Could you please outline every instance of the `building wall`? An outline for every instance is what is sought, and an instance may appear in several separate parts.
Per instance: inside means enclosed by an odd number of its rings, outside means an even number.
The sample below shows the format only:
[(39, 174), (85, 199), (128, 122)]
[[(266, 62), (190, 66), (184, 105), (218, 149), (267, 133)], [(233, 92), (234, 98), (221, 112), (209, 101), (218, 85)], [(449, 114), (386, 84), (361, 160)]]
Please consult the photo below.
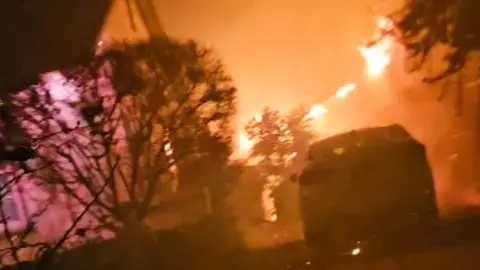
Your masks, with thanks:
[[(8, 232), (13, 233), (10, 240), (14, 241), (18, 240), (17, 233), (22, 234), (28, 223), (33, 223), (35, 227), (33, 233), (28, 237), (34, 242), (54, 243), (61, 238), (85, 207), (61, 190), (58, 185), (48, 184), (52, 177), (52, 172), (47, 169), (41, 170), (34, 169), (34, 173), (22, 174), (22, 170), (12, 162), (5, 162), (0, 168), (0, 173), (6, 181), (22, 175), (7, 190), (8, 196), (12, 198), (18, 215), (18, 219), (7, 222)], [(48, 136), (36, 144), (36, 150), (41, 156), (46, 157), (51, 161), (64, 165), (70, 165), (61, 161), (61, 157), (56, 150), (59, 146), (64, 147), (71, 144), (89, 144), (88, 133), (81, 129), (76, 130), (67, 134), (57, 131), (60, 130), (59, 122), (67, 127), (75, 129), (76, 125), (84, 125), (85, 121), (73, 104), (80, 99), (78, 89), (67, 83), (59, 72), (53, 72), (43, 76), (47, 87), (34, 89), (40, 97), (44, 94), (39, 91), (48, 91), (51, 98), (50, 102), (46, 102), (43, 109), (50, 109), (50, 113), (41, 114), (30, 106), (20, 107), (17, 118), (21, 127), (31, 136)], [(77, 226), (80, 227), (95, 227), (100, 223), (88, 213)], [(93, 196), (81, 188), (75, 188), (75, 194), (89, 203)], [(18, 93), (14, 98), (17, 101), (21, 102), (29, 99), (33, 92), (25, 90)], [(107, 238), (113, 235), (100, 230), (98, 233), (88, 234), (86, 238)], [(66, 243), (66, 248), (80, 244), (83, 240), (72, 236)], [(36, 125), (45, 121), (49, 121), (51, 130), (46, 134)], [(54, 175), (65, 180), (74, 180), (67, 167), (60, 175)], [(43, 164), (38, 160), (32, 159), (26, 163), (31, 168), (35, 168)], [(23, 250), (22, 254), (27, 257), (33, 255), (34, 251)], [(79, 160), (83, 158), (71, 151), (70, 156), (74, 159)], [(4, 237), (8, 236), (4, 227), (0, 225), (0, 232)], [(0, 246), (8, 244), (8, 238), (0, 242)], [(27, 114), (31, 116), (23, 118)]]

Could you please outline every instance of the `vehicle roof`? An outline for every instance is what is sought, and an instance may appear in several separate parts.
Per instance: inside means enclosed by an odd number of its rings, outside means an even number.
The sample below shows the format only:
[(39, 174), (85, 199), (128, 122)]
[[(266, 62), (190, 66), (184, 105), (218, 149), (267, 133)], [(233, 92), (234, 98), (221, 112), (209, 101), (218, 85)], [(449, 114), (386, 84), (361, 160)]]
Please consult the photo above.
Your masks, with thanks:
[(309, 147), (309, 159), (318, 161), (321, 159), (344, 156), (348, 156), (348, 153), (351, 153), (354, 148), (356, 153), (365, 151), (380, 150), (380, 148), (393, 148), (413, 146), (423, 149), (423, 145), (414, 139), (401, 125), (396, 124), (387, 126), (364, 128), (333, 136), (314, 143)]

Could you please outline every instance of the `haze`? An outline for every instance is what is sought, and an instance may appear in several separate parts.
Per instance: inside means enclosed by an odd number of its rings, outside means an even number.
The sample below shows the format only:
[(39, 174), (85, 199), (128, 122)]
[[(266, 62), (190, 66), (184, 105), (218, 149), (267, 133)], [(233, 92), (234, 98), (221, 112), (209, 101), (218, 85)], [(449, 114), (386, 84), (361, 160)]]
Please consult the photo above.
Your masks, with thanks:
[[(323, 102), (341, 86), (353, 82), (365, 82), (365, 64), (357, 48), (362, 41), (370, 37), (375, 27), (375, 17), (371, 10), (390, 11), (399, 7), (404, 0), (377, 1), (371, 0), (342, 0), (338, 1), (316, 0), (243, 0), (157, 0), (159, 15), (168, 34), (180, 38), (192, 38), (213, 46), (225, 62), (239, 89), (239, 126), (267, 105), (280, 110), (285, 110), (303, 103), (310, 105)], [(436, 101), (438, 91), (425, 89), (418, 80), (404, 74), (403, 67), (404, 54), (395, 57), (392, 75), (384, 78), (382, 82), (362, 88), (363, 97), (344, 105), (342, 110), (337, 109), (336, 116), (329, 115), (335, 126), (346, 120), (353, 121), (364, 113), (369, 124), (399, 122), (405, 125), (414, 135), (428, 146), (439, 195), (440, 204), (455, 204), (469, 200), (477, 201), (477, 194), (470, 195), (455, 190), (471, 190), (472, 176), (466, 176), (470, 162), (451, 161), (451, 156), (458, 153), (469, 161), (474, 154), (460, 146), (452, 134), (462, 132), (472, 134), (470, 128), (458, 122), (466, 123), (475, 114), (467, 113), (463, 119), (455, 118), (451, 101), (442, 105)], [(464, 144), (468, 145), (470, 140), (463, 138)], [(406, 91), (407, 87), (419, 91)]]
[(356, 79), (362, 75), (364, 67), (363, 61), (357, 49), (362, 40), (369, 37), (374, 27), (374, 18), (368, 7), (368, 0), (346, 0), (342, 1), (310, 0), (291, 1), (281, 0), (157, 0), (161, 20), (168, 34), (180, 38), (192, 38), (213, 46), (226, 63), (240, 90), (240, 116), (249, 117), (256, 113), (265, 105), (284, 110), (302, 103), (310, 104), (320, 102), (333, 93), (339, 86)]

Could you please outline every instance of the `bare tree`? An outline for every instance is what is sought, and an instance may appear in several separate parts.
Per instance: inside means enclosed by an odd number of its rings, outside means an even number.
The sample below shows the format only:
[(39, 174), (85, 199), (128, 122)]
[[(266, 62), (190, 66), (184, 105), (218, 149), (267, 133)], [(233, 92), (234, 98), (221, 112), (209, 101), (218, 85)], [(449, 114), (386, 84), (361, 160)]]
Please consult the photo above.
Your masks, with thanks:
[[(99, 89), (97, 84), (83, 84), (75, 79), (86, 77), (95, 82), (99, 77), (86, 75), (87, 68), (81, 68), (68, 80), (59, 73), (51, 73), (42, 81), (12, 96), (10, 106), (2, 109), (3, 136), (2, 141), (2, 162), (8, 169), (1, 168), (7, 180), (2, 186), (2, 205), (5, 201), (3, 197), (19, 191), (23, 201), (22, 205), (36, 205), (31, 209), (23, 209), (27, 218), (24, 231), (17, 228), (15, 234), (9, 226), (8, 213), (1, 211), (4, 234), (9, 242), (9, 247), (2, 251), (10, 254), (16, 262), (30, 258), (20, 258), (19, 253), (32, 248), (41, 267), (49, 264), (55, 253), (66, 247), (67, 242), (72, 243), (85, 238), (85, 215), (99, 212), (91, 210), (98, 207), (99, 196), (106, 196), (104, 192), (111, 182), (116, 162), (109, 172), (104, 164), (104, 157), (109, 156), (111, 130), (105, 130), (101, 135), (95, 125), (88, 123), (87, 118), (78, 116), (74, 107), (78, 106), (82, 111), (90, 105), (89, 95)], [(63, 223), (62, 229), (49, 237), (39, 237), (38, 233), (45, 235), (45, 228), (41, 228), (42, 222), (53, 218), (50, 208), (61, 205), (73, 214), (69, 223), (59, 212), (55, 218), (57, 223)], [(78, 201), (74, 206), (66, 205), (65, 195), (70, 195)], [(95, 170), (88, 174), (86, 170), (90, 164)], [(104, 115), (111, 114), (114, 110), (104, 110)], [(36, 230), (37, 237), (31, 238), (30, 234)], [(103, 183), (96, 180), (103, 176)], [(77, 236), (82, 239), (73, 239)], [(104, 216), (94, 217), (99, 219)], [(81, 92), (86, 95), (77, 94)]]
[(56, 190), (63, 198), (62, 203), (71, 202), (72, 219), (71, 226), (64, 231), (59, 240), (49, 244), (40, 261), (42, 265), (52, 259), (53, 254), (65, 245), (68, 239), (78, 237), (85, 239), (99, 237), (93, 232), (100, 228), (113, 232), (119, 236), (135, 237), (127, 241), (142, 241), (145, 229), (143, 222), (146, 216), (161, 204), (158, 196), (162, 190), (166, 178), (175, 176), (174, 168), (185, 162), (210, 154), (212, 145), (225, 145), (228, 149), (215, 158), (227, 159), (232, 132), (230, 120), (235, 110), (236, 89), (221, 63), (209, 49), (201, 47), (192, 41), (182, 42), (161, 38), (134, 44), (114, 44), (91, 64), (62, 74), (53, 73), (45, 77), (43, 82), (17, 94), (13, 99), (14, 118), (28, 135), (29, 151), (34, 153), (20, 161), (15, 161), (25, 174), (34, 175), (39, 186), (47, 190)]

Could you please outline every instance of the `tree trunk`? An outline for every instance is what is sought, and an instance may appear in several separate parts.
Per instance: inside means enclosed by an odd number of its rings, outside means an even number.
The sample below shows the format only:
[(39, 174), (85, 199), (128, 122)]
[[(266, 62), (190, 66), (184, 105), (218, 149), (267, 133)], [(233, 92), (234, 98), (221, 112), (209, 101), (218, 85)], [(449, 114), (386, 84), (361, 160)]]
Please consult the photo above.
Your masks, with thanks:
[(480, 188), (480, 184), (479, 180), (480, 172), (479, 167), (480, 169), (480, 95), (478, 94), (477, 93), (476, 100), (476, 107), (474, 129), (473, 128), (474, 142), (473, 146), (474, 148), (474, 161), (476, 169), (476, 180), (478, 188)]
[(148, 270), (153, 268), (157, 263), (158, 256), (155, 256), (156, 244), (154, 235), (142, 222), (133, 218), (131, 218), (124, 223), (124, 227), (117, 233), (117, 238), (119, 242), (118, 248), (119, 262), (122, 269), (129, 269)]

